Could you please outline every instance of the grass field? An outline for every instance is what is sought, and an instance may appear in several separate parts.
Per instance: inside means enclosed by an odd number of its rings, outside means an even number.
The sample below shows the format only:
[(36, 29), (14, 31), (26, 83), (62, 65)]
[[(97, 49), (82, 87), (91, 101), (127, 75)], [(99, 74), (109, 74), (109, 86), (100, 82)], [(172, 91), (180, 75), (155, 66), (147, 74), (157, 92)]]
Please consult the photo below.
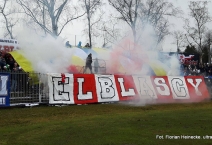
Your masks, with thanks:
[[(57, 107), (40, 107), (24, 108), (0, 109), (0, 145), (17, 145), (15, 144), (22, 145), (75, 145), (136, 145), (161, 144), (165, 145), (180, 144), (194, 145), (205, 144), (212, 144), (212, 139), (203, 139), (205, 135), (212, 135), (212, 102), (204, 102), (206, 103), (186, 104), (178, 104), (156, 105), (139, 107), (116, 104), (100, 104)], [(178, 136), (185, 135), (199, 135), (202, 139), (167, 139), (165, 135), (174, 135)], [(156, 135), (163, 135), (164, 139), (156, 139)]]

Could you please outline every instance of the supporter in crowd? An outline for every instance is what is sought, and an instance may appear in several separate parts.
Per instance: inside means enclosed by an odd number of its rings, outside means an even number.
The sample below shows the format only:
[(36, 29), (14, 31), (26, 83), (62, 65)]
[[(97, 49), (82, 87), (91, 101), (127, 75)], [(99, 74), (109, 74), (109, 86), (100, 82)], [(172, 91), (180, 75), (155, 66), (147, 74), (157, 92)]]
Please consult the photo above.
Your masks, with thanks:
[(13, 73), (11, 73), (11, 91), (14, 92), (17, 90), (18, 75), (17, 73), (21, 70), (21, 69), (15, 61), (12, 71), (11, 69), (11, 72), (15, 72)]
[(69, 42), (68, 40), (65, 45), (66, 45), (67, 48), (71, 48), (72, 47), (70, 43)]
[(2, 54), (0, 57), (0, 62), (1, 70), (4, 70), (4, 66), (6, 66), (6, 62), (4, 57), (3, 56)]
[(192, 72), (193, 75), (198, 75), (199, 73), (199, 71), (195, 65), (194, 68)]
[(6, 63), (7, 64), (9, 64), (10, 59), (11, 55), (8, 53), (7, 52), (4, 56)]
[(77, 46), (79, 48), (83, 47), (82, 46), (81, 47), (82, 43), (80, 40)]
[(212, 77), (212, 68), (210, 68), (208, 72), (208, 76)]
[(94, 69), (95, 73), (98, 73), (99, 63), (97, 57), (94, 62)]
[(83, 73), (85, 73), (88, 67), (90, 69), (90, 73), (94, 73), (92, 71), (92, 65), (91, 67), (92, 61), (92, 54), (90, 53), (86, 59), (86, 63)]
[(11, 57), (13, 56), (10, 56), (7, 64), (10, 65), (10, 70), (13, 70), (14, 64), (15, 62), (13, 58)]
[(11, 70), (10, 69), (10, 65), (6, 64), (3, 68), (4, 71), (10, 72)]
[(204, 75), (204, 66), (201, 64), (199, 64), (199, 67), (200, 73), (198, 74), (203, 75)]
[(187, 67), (185, 67), (184, 70), (183, 74), (184, 76), (188, 76), (190, 73)]
[(90, 48), (90, 46), (88, 42), (84, 47), (89, 48)]

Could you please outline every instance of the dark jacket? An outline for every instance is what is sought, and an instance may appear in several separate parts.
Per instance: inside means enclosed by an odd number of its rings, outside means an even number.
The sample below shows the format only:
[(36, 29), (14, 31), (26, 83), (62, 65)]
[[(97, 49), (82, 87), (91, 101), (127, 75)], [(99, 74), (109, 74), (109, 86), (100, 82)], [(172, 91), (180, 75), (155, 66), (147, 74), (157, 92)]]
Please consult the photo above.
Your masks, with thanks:
[(91, 65), (92, 63), (92, 57), (90, 53), (86, 59), (86, 65)]

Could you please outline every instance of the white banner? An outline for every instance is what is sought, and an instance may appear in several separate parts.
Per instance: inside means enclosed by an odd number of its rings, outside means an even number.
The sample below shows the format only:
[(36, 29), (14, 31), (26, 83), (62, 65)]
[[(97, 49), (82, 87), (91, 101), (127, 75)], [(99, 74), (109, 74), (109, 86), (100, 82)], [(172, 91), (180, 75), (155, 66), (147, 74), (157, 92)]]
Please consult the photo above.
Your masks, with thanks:
[(156, 93), (151, 82), (150, 76), (133, 76), (134, 82), (138, 92), (141, 97), (141, 99), (156, 99), (157, 97)]
[(97, 92), (98, 102), (108, 102), (119, 101), (119, 99), (118, 92), (117, 92), (115, 80), (113, 75), (95, 75), (96, 84), (96, 88)]
[(49, 96), (49, 104), (88, 104), (92, 103), (113, 102), (124, 100), (132, 100), (134, 99), (141, 102), (145, 100), (146, 102), (151, 103), (163, 102), (167, 103), (180, 102), (194, 102), (203, 100), (209, 98), (209, 94), (206, 85), (202, 76), (188, 76), (184, 77), (164, 76), (158, 77), (160, 76), (128, 76), (122, 77), (118, 75), (105, 75), (83, 74), (65, 74), (65, 78), (60, 74), (57, 73), (53, 74), (48, 74)]
[(73, 84), (74, 86), (73, 79), (73, 74), (65, 74), (65, 83), (62, 83), (61, 76), (61, 74), (55, 73), (56, 74), (50, 73), (52, 74), (48, 74), (48, 78), (49, 92), (49, 96), (52, 96), (50, 97), (49, 98), (49, 103), (52, 104), (74, 104), (73, 93)]
[(0, 50), (7, 52), (8, 52), (18, 49), (18, 44), (17, 40), (13, 39), (0, 39)]

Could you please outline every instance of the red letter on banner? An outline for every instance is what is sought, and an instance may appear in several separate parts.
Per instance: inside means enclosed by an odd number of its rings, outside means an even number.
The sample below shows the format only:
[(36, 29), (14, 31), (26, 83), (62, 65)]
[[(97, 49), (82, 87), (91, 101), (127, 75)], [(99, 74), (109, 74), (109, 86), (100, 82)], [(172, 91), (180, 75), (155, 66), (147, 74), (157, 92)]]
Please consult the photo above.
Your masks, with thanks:
[(134, 81), (132, 77), (133, 76), (125, 75), (114, 75), (117, 89), (119, 96), (119, 100), (132, 100), (140, 98), (137, 96), (139, 96), (135, 86)]
[(96, 90), (96, 86), (95, 79), (93, 74), (74, 74), (74, 98), (75, 104), (81, 104), (96, 103), (98, 102), (97, 97)]
[(152, 83), (154, 87), (158, 98), (157, 101), (161, 103), (169, 103), (174, 102), (174, 101), (171, 90), (168, 79), (166, 76), (162, 77), (155, 76), (151, 76)]
[(205, 83), (204, 78), (201, 76), (185, 76), (185, 80), (187, 85), (191, 100), (193, 102), (204, 100), (204, 99), (209, 98), (209, 95), (206, 84)]

